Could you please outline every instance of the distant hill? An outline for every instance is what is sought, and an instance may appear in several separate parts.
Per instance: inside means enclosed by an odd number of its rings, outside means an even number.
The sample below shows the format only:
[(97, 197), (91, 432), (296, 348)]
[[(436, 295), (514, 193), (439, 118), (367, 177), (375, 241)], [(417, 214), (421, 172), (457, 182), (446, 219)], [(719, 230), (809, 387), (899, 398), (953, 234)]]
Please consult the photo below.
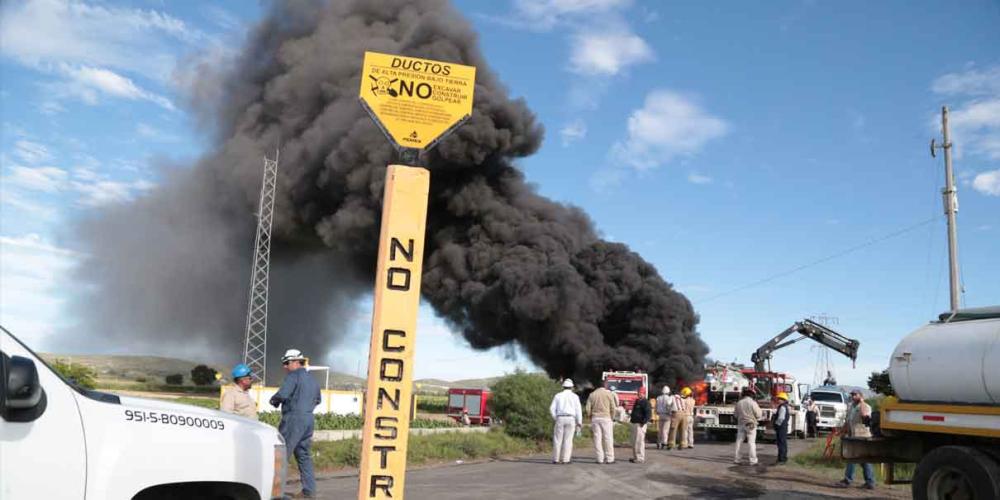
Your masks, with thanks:
[[(41, 353), (41, 357), (48, 362), (58, 359), (88, 366), (97, 372), (99, 380), (110, 381), (135, 381), (141, 378), (153, 383), (162, 383), (167, 375), (178, 373), (182, 374), (188, 383), (191, 370), (200, 363), (181, 359), (155, 356), (121, 355), (80, 355)], [(420, 392), (445, 392), (451, 387), (474, 388), (488, 387), (500, 377), (485, 378), (450, 381), (435, 379), (419, 379), (414, 382)], [(330, 388), (364, 388), (367, 379), (344, 373), (330, 371)], [(228, 377), (230, 367), (208, 364), (214, 369)], [(325, 374), (319, 371), (315, 376), (323, 383)]]
[[(202, 363), (173, 358), (154, 356), (116, 355), (79, 355), (40, 353), (41, 357), (48, 362), (58, 359), (88, 366), (96, 371), (99, 379), (122, 380), (133, 380), (145, 378), (152, 382), (163, 383), (165, 376), (178, 373), (184, 375), (185, 380), (189, 379), (191, 370), (196, 366)], [(207, 365), (224, 374), (229, 371), (220, 365), (209, 365)]]

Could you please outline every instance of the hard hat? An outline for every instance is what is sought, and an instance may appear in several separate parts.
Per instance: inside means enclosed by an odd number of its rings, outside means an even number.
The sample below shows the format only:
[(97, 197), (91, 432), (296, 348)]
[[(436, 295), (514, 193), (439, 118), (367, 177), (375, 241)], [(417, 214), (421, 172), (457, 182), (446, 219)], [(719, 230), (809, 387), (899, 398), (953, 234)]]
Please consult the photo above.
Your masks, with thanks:
[(243, 363), (241, 363), (234, 366), (231, 373), (233, 380), (243, 377), (251, 375), (252, 371), (250, 367)]
[(662, 389), (662, 394), (667, 395), (671, 394), (670, 393), (670, 389), (669, 386), (664, 385)]
[(692, 390), (688, 387), (684, 387), (681, 392), (683, 396), (688, 396), (692, 394)]
[(787, 393), (785, 392), (779, 392), (776, 397), (783, 400), (788, 401), (789, 398)]
[(303, 361), (306, 359), (298, 349), (288, 349), (282, 357), (281, 360), (283, 364), (292, 361)]
[(574, 382), (570, 379), (568, 378), (563, 381), (562, 386), (564, 388), (573, 388), (574, 386)]

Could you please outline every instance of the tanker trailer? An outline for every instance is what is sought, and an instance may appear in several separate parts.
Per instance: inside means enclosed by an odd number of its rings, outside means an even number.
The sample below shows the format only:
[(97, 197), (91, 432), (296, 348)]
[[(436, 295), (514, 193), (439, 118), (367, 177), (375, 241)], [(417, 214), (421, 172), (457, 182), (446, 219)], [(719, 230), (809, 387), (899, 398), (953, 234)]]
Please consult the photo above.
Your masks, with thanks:
[(895, 481), (891, 473), (893, 463), (916, 463), (911, 482), (914, 499), (1000, 499), (1000, 306), (986, 308), (964, 309), (940, 315), (939, 320), (920, 328), (903, 339), (896, 347), (890, 360), (889, 375), (896, 397), (887, 397), (872, 420), (873, 438), (847, 438), (843, 440), (842, 455), (847, 461), (890, 464), (887, 482), (904, 483), (908, 481)]

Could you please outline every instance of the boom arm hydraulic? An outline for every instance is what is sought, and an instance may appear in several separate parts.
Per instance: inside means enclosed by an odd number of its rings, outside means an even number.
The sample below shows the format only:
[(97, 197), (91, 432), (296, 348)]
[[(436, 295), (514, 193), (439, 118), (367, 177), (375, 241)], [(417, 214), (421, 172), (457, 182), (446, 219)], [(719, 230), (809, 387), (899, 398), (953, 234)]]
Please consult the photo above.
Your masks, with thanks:
[[(774, 351), (788, 346), (804, 339), (809, 338), (834, 350), (850, 358), (852, 362), (856, 361), (860, 341), (848, 338), (827, 327), (808, 319), (804, 319), (795, 323), (791, 326), (757, 349), (751, 356), (756, 372), (768, 371), (765, 365), (769, 363)], [(788, 337), (797, 333), (802, 336), (786, 341)]]

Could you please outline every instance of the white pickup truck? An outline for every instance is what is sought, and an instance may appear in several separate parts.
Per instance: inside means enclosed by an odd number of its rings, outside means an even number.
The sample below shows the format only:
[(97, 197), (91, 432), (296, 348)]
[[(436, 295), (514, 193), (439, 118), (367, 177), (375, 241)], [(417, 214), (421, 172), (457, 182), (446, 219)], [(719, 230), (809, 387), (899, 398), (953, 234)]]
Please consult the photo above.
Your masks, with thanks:
[(282, 498), (287, 466), (284, 442), (274, 428), (249, 419), (196, 407), (113, 395), (80, 388), (67, 381), (6, 330), (0, 327), (0, 497), (4, 500), (36, 499), (132, 499), (136, 500), (167, 499), (253, 500)]

